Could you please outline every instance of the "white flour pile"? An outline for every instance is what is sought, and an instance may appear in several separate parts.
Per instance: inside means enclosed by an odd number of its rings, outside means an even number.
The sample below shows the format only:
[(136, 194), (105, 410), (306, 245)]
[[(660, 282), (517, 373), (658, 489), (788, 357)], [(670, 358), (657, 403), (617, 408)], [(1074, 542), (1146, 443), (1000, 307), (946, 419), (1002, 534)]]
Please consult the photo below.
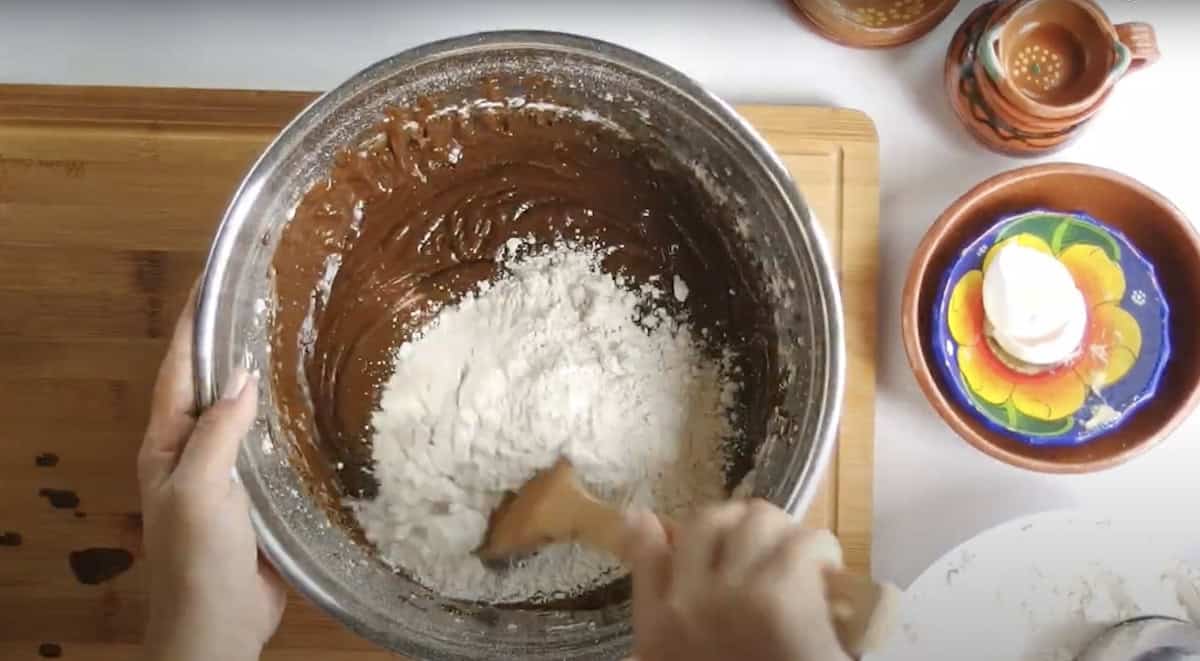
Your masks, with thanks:
[[(605, 497), (669, 512), (723, 497), (724, 441), (732, 434), (729, 413), (737, 387), (724, 376), (728, 370), (704, 356), (690, 328), (648, 302), (675, 295), (648, 287), (633, 291), (599, 269), (600, 253), (589, 248), (562, 245), (536, 256), (507, 259), (508, 274), (440, 312), (420, 336), (396, 350), (394, 374), (384, 388), (380, 410), (373, 416), (375, 475), (381, 486), (376, 500), (354, 505), (367, 536), (388, 560), (431, 589), (449, 597), (498, 602), (568, 596), (611, 580), (620, 568), (604, 556), (575, 547), (551, 547), (509, 572), (486, 569), (471, 553), (482, 541), (489, 515), (507, 490), (514, 490), (562, 456), (569, 457), (588, 486)], [(512, 240), (506, 255), (514, 255), (519, 243)]]

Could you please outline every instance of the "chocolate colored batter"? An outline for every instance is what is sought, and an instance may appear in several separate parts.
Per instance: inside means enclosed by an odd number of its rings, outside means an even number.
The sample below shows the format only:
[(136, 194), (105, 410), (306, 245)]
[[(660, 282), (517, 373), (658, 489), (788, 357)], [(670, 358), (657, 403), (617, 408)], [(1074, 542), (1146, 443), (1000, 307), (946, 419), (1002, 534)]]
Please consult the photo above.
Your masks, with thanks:
[[(312, 478), (316, 493), (332, 511), (339, 511), (341, 496), (371, 497), (377, 488), (371, 476), (370, 419), (391, 369), (390, 353), (443, 306), (497, 273), (496, 252), (509, 238), (530, 236), (548, 244), (561, 237), (597, 242), (615, 249), (602, 265), (608, 272), (628, 275), (636, 282), (658, 281), (668, 293), (675, 275), (686, 281), (691, 293), (682, 305), (668, 295), (666, 303), (684, 310), (713, 353), (732, 348), (742, 385), (736, 421), (748, 445), (757, 446), (765, 432), (775, 371), (772, 326), (761, 280), (733, 236), (733, 222), (695, 181), (695, 176), (657, 146), (625, 138), (603, 124), (539, 104), (520, 107), (478, 104), (466, 111), (436, 112), (437, 104), (427, 100), (411, 108), (393, 109), (366, 140), (340, 154), (327, 181), (309, 190), (282, 236), (274, 259), (277, 306), (273, 326), (273, 393), (293, 442), (293, 458)], [(341, 513), (341, 522), (354, 529), (353, 517)]]

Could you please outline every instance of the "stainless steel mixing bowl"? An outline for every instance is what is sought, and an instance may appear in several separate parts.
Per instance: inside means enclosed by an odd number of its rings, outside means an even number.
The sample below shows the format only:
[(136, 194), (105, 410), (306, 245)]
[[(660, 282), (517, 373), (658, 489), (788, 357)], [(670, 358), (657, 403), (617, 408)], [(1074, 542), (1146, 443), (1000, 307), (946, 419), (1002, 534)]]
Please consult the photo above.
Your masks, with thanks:
[[(671, 154), (691, 167), (740, 232), (770, 284), (779, 342), (779, 403), (758, 458), (754, 492), (796, 513), (806, 508), (834, 446), (842, 398), (845, 362), (841, 310), (834, 268), (813, 217), (783, 165), (759, 135), (730, 108), (684, 75), (658, 62), (620, 47), (582, 37), (540, 32), (498, 32), (456, 38), (419, 47), (375, 64), (317, 100), (281, 132), (246, 176), (228, 208), (213, 245), (201, 289), (195, 333), (195, 375), (200, 403), (210, 405), (236, 365), (269, 365), (267, 330), (272, 293), (270, 261), (281, 230), (306, 189), (326, 175), (336, 150), (359, 139), (382, 117), (385, 106), (432, 94), (458, 100), (474, 99), (485, 77), (538, 75), (553, 82), (560, 100), (611, 119), (635, 137), (664, 143)], [(421, 659), (615, 659), (627, 652), (631, 639), (628, 605), (615, 605), (595, 610), (545, 611), (472, 605), (444, 600), (390, 570), (314, 504), (289, 460), (267, 379), (262, 380), (260, 418), (239, 454), (238, 471), (253, 504), (253, 520), (262, 550), (297, 589), (355, 631), (402, 654)]]

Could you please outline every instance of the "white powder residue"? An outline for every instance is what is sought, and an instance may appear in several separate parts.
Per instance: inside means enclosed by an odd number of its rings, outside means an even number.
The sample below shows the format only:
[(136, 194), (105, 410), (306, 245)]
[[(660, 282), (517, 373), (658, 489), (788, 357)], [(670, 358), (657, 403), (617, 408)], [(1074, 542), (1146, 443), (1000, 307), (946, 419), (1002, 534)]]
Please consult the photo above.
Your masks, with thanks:
[(1116, 422), (1122, 418), (1121, 413), (1107, 404), (1092, 405), (1090, 410), (1091, 416), (1083, 423), (1086, 430), (1091, 431), (1099, 427), (1108, 426)]
[(1177, 567), (1163, 576), (1163, 581), (1174, 588), (1178, 603), (1186, 615), (1186, 619), (1200, 626), (1200, 568), (1186, 564), (1181, 562)]
[(523, 109), (529, 111), (551, 113), (563, 117), (570, 116), (584, 122), (599, 124), (612, 131), (622, 138), (631, 139), (629, 131), (617, 122), (593, 109), (586, 108), (582, 109), (546, 101), (530, 101), (523, 97), (510, 97), (502, 101), (479, 99), (444, 107), (430, 114), (431, 120), (457, 113), (461, 118), (469, 118), (478, 113), (485, 112), (492, 112), (503, 109)]
[(449, 147), (447, 157), (448, 162), (455, 165), (461, 161), (463, 152), (463, 147), (458, 141), (453, 138), (450, 138)]
[(689, 289), (685, 281), (676, 274), (673, 281), (673, 293), (677, 301), (685, 303), (689, 295)]
[(340, 268), (342, 261), (342, 255), (339, 253), (332, 253), (327, 255), (323, 263), (323, 270), (321, 278), (317, 281), (315, 292), (319, 303), (323, 304), (328, 300), (332, 284)]
[(509, 602), (569, 595), (611, 580), (621, 569), (610, 558), (572, 546), (551, 547), (509, 571), (486, 569), (471, 552), (481, 544), (489, 516), (503, 496), (564, 455), (574, 463), (580, 476), (599, 496), (672, 514), (723, 496), (724, 442), (732, 433), (728, 412), (736, 389), (721, 366), (703, 355), (689, 327), (657, 308), (645, 314), (645, 304), (664, 295), (646, 296), (646, 286), (635, 290), (600, 270), (601, 252), (565, 245), (541, 254), (519, 258), (513, 245), (501, 252), (509, 258), (507, 275), (440, 312), (420, 336), (397, 349), (393, 375), (385, 386), (379, 411), (373, 416), (375, 474), (381, 486), (376, 500), (354, 505), (367, 536), (387, 560), (444, 596), (493, 602)]
[(1075, 512), (1050, 512), (990, 530), (939, 561), (910, 587), (899, 607), (901, 628), (870, 661), (917, 661), (970, 658), (974, 661), (1066, 661), (1077, 658), (1089, 643), (1116, 624), (1136, 617), (1155, 616), (1200, 622), (1200, 570), (1196, 564), (1195, 519), (1190, 510), (1180, 518), (1139, 510), (1114, 516)]

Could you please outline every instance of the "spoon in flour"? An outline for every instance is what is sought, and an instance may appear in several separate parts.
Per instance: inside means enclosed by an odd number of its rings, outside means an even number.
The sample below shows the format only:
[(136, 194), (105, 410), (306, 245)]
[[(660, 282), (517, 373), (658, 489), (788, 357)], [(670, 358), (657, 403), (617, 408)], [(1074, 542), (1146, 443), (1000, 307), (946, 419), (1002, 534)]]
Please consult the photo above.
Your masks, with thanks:
[[(547, 545), (572, 542), (608, 553), (626, 562), (624, 513), (616, 507), (597, 498), (578, 480), (573, 466), (567, 459), (560, 459), (552, 468), (540, 472), (502, 502), (492, 514), (484, 541), (476, 553), (486, 563), (492, 564), (523, 556)], [(893, 586), (876, 583), (869, 578), (842, 571), (828, 571), (826, 575), (826, 587), (837, 633), (844, 650), (854, 658), (877, 646), (886, 633), (897, 592)], [(665, 517), (660, 517), (670, 537), (674, 537), (675, 524)]]

